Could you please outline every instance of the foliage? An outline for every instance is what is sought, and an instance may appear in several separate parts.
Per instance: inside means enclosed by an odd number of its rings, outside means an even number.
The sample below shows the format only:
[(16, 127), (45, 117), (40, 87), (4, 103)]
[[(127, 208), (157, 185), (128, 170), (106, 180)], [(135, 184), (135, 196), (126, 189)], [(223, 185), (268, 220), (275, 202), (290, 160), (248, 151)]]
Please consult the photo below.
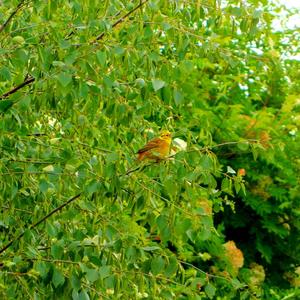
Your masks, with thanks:
[[(0, 91), (0, 170), (1, 206), (0, 229), (0, 296), (5, 299), (17, 299), (26, 295), (31, 299), (231, 299), (280, 299), (299, 295), (300, 226), (299, 189), (300, 153), (299, 128), (299, 61), (291, 58), (299, 49), (299, 31), (288, 29), (277, 31), (272, 28), (272, 23), (282, 9), (265, 0), (225, 1), (220, 7), (220, 1), (121, 1), (117, 0), (93, 1), (4, 1), (0, 9), (1, 30)], [(157, 135), (161, 129), (169, 129), (178, 142), (169, 159), (159, 163), (137, 163), (135, 153), (149, 139)]]

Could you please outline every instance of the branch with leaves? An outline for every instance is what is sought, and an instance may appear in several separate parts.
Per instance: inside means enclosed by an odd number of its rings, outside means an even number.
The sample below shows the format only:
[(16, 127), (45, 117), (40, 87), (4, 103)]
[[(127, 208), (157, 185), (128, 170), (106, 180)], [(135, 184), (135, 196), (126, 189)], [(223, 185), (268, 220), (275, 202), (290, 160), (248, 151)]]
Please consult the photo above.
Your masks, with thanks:
[[(54, 214), (60, 211), (81, 196), (83, 192), (80, 192), (80, 193), (74, 196), (53, 210), (38, 221), (30, 226), (29, 227), (28, 229), (33, 229), (45, 221)], [(125, 176), (135, 172), (142, 171), (146, 168), (158, 163), (148, 163), (150, 164), (143, 165), (125, 172), (124, 174), (120, 174), (119, 177)], [(6, 245), (1, 249), (0, 250), (0, 254), (10, 247), (13, 243), (18, 241), (23, 237), (25, 230), (24, 231)], [(203, 147), (202, 150), (207, 150), (207, 149), (219, 147), (227, 145), (236, 144), (241, 143), (239, 142), (226, 142), (210, 147)], [(154, 195), (160, 198), (163, 198), (163, 200), (169, 202), (168, 199), (164, 198), (153, 191), (141, 183), (137, 182), (143, 189), (145, 189), (150, 192)], [(173, 206), (179, 210), (180, 210), (189, 215), (194, 216), (189, 213), (173, 203), (172, 202), (172, 206)], [(202, 149), (198, 149), (196, 150), (186, 151), (188, 152), (195, 151), (199, 151)], [(173, 155), (168, 158), (175, 156)], [(255, 140), (250, 140), (253, 141)]]
[(15, 87), (9, 91), (5, 93), (1, 96), (0, 95), (0, 100), (4, 99), (15, 93), (19, 90), (28, 85), (34, 82), (35, 80), (35, 78), (31, 77), (27, 79), (24, 82), (19, 85)]
[[(65, 202), (53, 210), (38, 221), (30, 226), (29, 225), (29, 230), (33, 229), (45, 221), (50, 217), (57, 212), (61, 210), (69, 204), (76, 200), (77, 199), (81, 196), (81, 193), (78, 194), (69, 199)], [(18, 241), (24, 236), (25, 232), (25, 229), (23, 232), (18, 235), (18, 236), (9, 242), (1, 249), (0, 250), (0, 254), (2, 253), (10, 247), (14, 243)]]
[[(140, 3), (135, 7), (131, 10), (116, 21), (116, 22), (112, 24), (112, 28), (116, 27), (118, 25), (123, 22), (131, 15), (137, 10), (140, 8), (150, 0), (145, 0), (147, 1), (140, 1)], [(104, 32), (97, 36), (93, 42), (94, 43), (100, 40), (104, 37), (106, 33)]]
[(24, 0), (23, 0), (21, 1), (20, 1), (16, 8), (14, 10), (9, 16), (6, 20), (0, 27), (0, 33), (7, 27), (13, 18), (22, 8), (28, 1)]

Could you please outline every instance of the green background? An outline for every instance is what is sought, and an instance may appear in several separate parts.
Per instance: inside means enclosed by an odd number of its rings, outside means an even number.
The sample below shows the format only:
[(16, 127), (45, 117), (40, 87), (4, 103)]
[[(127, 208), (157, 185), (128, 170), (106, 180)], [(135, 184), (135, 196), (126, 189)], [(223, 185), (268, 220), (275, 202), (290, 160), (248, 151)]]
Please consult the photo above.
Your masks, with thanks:
[[(275, 31), (271, 23), (285, 12), (287, 16), (294, 13), (267, 1), (224, 1), (221, 7), (220, 1), (119, 1), (115, 0), (97, 1), (4, 1), (0, 8), (0, 99), (0, 293), (2, 299), (192, 299), (295, 299), (299, 296), (300, 226), (299, 176), (300, 172), (299, 109), (300, 74), (298, 61), (292, 58), (299, 50), (299, 30), (284, 28)], [(135, 152), (163, 129), (168, 129), (174, 137), (187, 142), (187, 149), (175, 148), (176, 154), (160, 163), (137, 163)]]

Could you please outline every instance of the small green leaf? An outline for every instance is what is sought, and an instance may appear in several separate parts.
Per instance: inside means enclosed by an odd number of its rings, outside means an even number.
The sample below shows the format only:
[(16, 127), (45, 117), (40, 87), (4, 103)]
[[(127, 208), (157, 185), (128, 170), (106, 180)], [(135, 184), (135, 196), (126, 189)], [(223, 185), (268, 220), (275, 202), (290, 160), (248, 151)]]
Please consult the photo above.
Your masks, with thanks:
[(101, 278), (102, 279), (103, 279), (109, 276), (110, 276), (111, 272), (110, 270), (111, 270), (110, 266), (102, 266), (102, 268), (101, 266), (99, 270), (99, 274)]
[(91, 195), (92, 194), (96, 192), (101, 188), (101, 184), (95, 179), (92, 180), (87, 184), (85, 190), (86, 188), (87, 193)]
[(104, 284), (106, 288), (110, 289), (114, 288), (114, 287), (116, 283), (116, 279), (115, 275), (112, 275), (110, 276), (106, 278), (105, 277)]
[(51, 246), (51, 255), (52, 255), (54, 259), (61, 259), (63, 254), (64, 248), (59, 245), (55, 244)]
[(25, 43), (25, 39), (21, 36), (14, 36), (12, 39), (13, 42), (17, 44), (22, 45)]
[(73, 271), (71, 276), (70, 279), (71, 284), (72, 288), (76, 291), (80, 290), (81, 286), (80, 278), (79, 278), (77, 274)]
[(234, 187), (237, 194), (240, 190), (241, 188), (241, 186), (239, 182), (235, 180), (234, 183)]
[(191, 284), (192, 288), (195, 289), (199, 290), (200, 289), (204, 286), (206, 282), (206, 278), (201, 277), (197, 277), (195, 278), (194, 278)]
[(64, 275), (56, 268), (55, 268), (53, 273), (52, 280), (53, 283), (56, 289), (59, 286), (63, 285), (65, 281)]
[(121, 47), (116, 46), (113, 48), (113, 52), (117, 55), (123, 55), (125, 51), (125, 49)]
[(210, 299), (213, 299), (215, 295), (216, 291), (216, 288), (210, 283), (208, 283), (205, 287), (205, 289), (204, 287), (205, 292)]
[(114, 84), (114, 81), (108, 76), (103, 76), (103, 81), (104, 85), (108, 88), (112, 88)]
[(42, 261), (38, 261), (35, 266), (35, 270), (39, 273), (42, 278), (46, 278), (48, 274), (49, 270), (49, 269), (48, 265), (44, 262)]
[(108, 154), (106, 157), (108, 163), (112, 163), (117, 161), (119, 158), (118, 154), (115, 152)]
[(102, 268), (101, 266), (99, 270), (99, 274), (101, 278), (102, 279), (103, 279), (109, 276), (110, 276), (111, 272), (110, 271), (110, 266), (102, 266)]
[(236, 174), (236, 171), (229, 166), (227, 166), (227, 173), (234, 174)]
[(201, 167), (205, 170), (210, 170), (213, 166), (213, 162), (210, 156), (206, 155), (205, 155), (203, 156), (202, 156), (199, 163), (200, 163)]
[(176, 105), (178, 106), (178, 105), (182, 104), (184, 98), (182, 93), (179, 90), (175, 89), (174, 88), (173, 94), (174, 100)]
[(54, 226), (49, 222), (47, 223), (46, 224), (46, 230), (47, 234), (51, 237), (56, 237), (57, 233), (57, 228)]
[(82, 290), (79, 294), (78, 300), (90, 300), (90, 298), (86, 290)]
[(53, 172), (54, 170), (54, 166), (53, 165), (49, 165), (43, 168), (44, 173), (45, 172)]
[(161, 249), (160, 247), (156, 246), (148, 246), (140, 248), (143, 249), (145, 251), (151, 251), (149, 252)]
[(29, 96), (25, 96), (18, 102), (18, 106), (22, 109), (28, 109), (30, 107), (31, 101), (31, 97)]
[(142, 78), (138, 78), (135, 80), (135, 84), (140, 88), (143, 88), (146, 84), (144, 79)]
[(105, 66), (106, 64), (106, 62), (107, 56), (105, 51), (97, 51), (96, 54), (97, 59), (101, 66)]
[(163, 258), (159, 256), (160, 257), (154, 257), (151, 262), (151, 270), (154, 275), (159, 275), (157, 274), (162, 273), (163, 268), (164, 270), (165, 262)]
[(62, 72), (58, 74), (57, 77), (58, 80), (63, 87), (65, 87), (72, 81), (72, 77), (71, 74), (64, 72)]
[(154, 91), (158, 91), (159, 90), (165, 86), (165, 82), (161, 80), (157, 79), (153, 79), (152, 81), (152, 85), (154, 89)]
[(0, 112), (4, 112), (3, 113), (7, 111), (14, 103), (13, 101), (9, 100), (0, 100)]
[(41, 179), (39, 183), (39, 188), (42, 193), (46, 193), (49, 187), (49, 186), (48, 182), (44, 179)]
[(247, 142), (241, 142), (237, 144), (238, 148), (243, 151), (247, 151), (249, 148), (249, 143)]
[(221, 186), (222, 191), (227, 193), (231, 193), (231, 189), (232, 185), (231, 184), (231, 180), (229, 178), (225, 177), (222, 181)]
[(7, 80), (10, 81), (11, 79), (11, 74), (10, 69), (4, 66), (4, 68), (3, 66), (0, 70), (0, 78), (1, 82), (3, 79), (3, 81)]
[(172, 256), (169, 260), (168, 264), (165, 270), (165, 275), (168, 277), (170, 277), (176, 273), (178, 268), (178, 264), (176, 258)]
[(86, 279), (91, 282), (92, 282), (96, 281), (99, 277), (99, 273), (98, 270), (94, 269), (88, 269), (86, 272)]

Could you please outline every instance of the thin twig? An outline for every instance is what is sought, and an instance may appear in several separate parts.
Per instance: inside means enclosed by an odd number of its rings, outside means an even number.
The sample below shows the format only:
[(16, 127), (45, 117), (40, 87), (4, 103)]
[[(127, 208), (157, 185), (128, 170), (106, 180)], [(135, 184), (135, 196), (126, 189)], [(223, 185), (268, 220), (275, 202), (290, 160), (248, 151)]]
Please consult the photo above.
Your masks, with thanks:
[[(243, 143), (246, 144), (257, 143), (260, 141), (256, 139), (246, 139), (248, 140), (234, 141), (230, 142), (226, 142), (211, 146), (207, 146), (200, 148), (192, 149), (184, 151), (184, 152), (188, 153), (195, 152), (207, 151), (210, 149), (212, 149), (228, 145), (234, 145)], [(171, 155), (167, 157), (168, 159), (172, 158), (177, 155), (178, 151), (177, 153)]]
[(11, 208), (7, 206), (2, 205), (4, 206), (1, 207), (4, 209), (8, 209), (6, 210), (11, 209), (16, 211), (20, 211), (23, 212), (30, 214), (34, 214), (32, 213), (34, 212), (23, 209), (15, 208)]
[(111, 153), (114, 152), (108, 149), (103, 148), (95, 146), (92, 146), (88, 144), (78, 141), (77, 142), (77, 143), (83, 146), (94, 149), (104, 152), (109, 153)]
[(182, 264), (189, 266), (203, 274), (205, 274), (207, 277), (216, 278), (222, 279), (227, 281), (229, 282), (231, 281), (227, 278), (223, 276), (221, 276), (210, 274), (202, 270), (190, 263), (180, 260), (177, 261), (180, 262)]
[(142, 184), (138, 181), (136, 181), (137, 184), (141, 186), (144, 190), (146, 190), (152, 194), (153, 195), (168, 203), (177, 209), (181, 211), (185, 214), (190, 216), (194, 218), (198, 216), (207, 216), (207, 214), (205, 212), (204, 214), (200, 213), (194, 214), (189, 212), (185, 210), (179, 206), (175, 204), (170, 200), (154, 192), (154, 191)]
[(25, 3), (25, 0), (24, 0), (20, 1), (20, 2), (15, 9), (10, 15), (5, 22), (1, 25), (0, 29), (0, 33), (6, 28), (14, 16), (22, 7)]
[[(66, 206), (80, 197), (82, 193), (79, 193), (68, 200), (61, 205), (54, 209), (49, 213), (34, 224), (30, 225), (28, 229), (33, 229), (42, 223), (50, 217), (57, 212), (61, 210)], [(15, 238), (9, 242), (1, 249), (0, 250), (0, 254), (4, 252), (6, 250), (15, 242), (19, 240), (24, 236), (25, 230)]]
[(8, 161), (13, 162), (27, 163), (38, 164), (46, 164), (50, 165), (51, 164), (55, 164), (56, 162), (39, 161), (32, 160), (28, 159), (29, 160), (23, 160), (11, 159)]
[(28, 258), (27, 261), (42, 261), (54, 263), (69, 264), (79, 265), (80, 263), (79, 261), (77, 262), (69, 260), (52, 259), (42, 258)]
[(27, 79), (22, 83), (16, 87), (0, 96), (0, 100), (6, 98), (12, 94), (13, 94), (23, 87), (28, 85), (35, 81), (35, 78), (31, 77)]
[(252, 141), (252, 143), (259, 142), (259, 140), (255, 139), (249, 139), (240, 141), (233, 142), (235, 141), (231, 142), (226, 142), (218, 144), (213, 146), (208, 146), (204, 148), (210, 149), (220, 147), (226, 145), (231, 145), (235, 144), (246, 143), (250, 144)]
[[(117, 25), (121, 23), (133, 13), (138, 9), (143, 6), (143, 5), (149, 1), (150, 0), (144, 0), (146, 1), (142, 1), (135, 7), (123, 16), (120, 18), (114, 23), (113, 22), (112, 28), (116, 27)], [(101, 34), (97, 36), (93, 42), (94, 43), (100, 40), (104, 37), (106, 33), (104, 32), (101, 33)]]

